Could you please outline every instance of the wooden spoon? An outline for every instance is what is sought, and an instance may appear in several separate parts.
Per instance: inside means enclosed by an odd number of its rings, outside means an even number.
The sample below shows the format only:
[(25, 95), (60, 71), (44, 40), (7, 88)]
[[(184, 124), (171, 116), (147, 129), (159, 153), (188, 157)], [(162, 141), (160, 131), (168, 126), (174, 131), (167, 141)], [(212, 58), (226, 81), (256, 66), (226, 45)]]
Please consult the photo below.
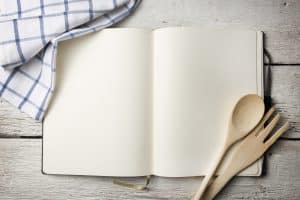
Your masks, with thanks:
[(224, 145), (222, 150), (210, 171), (205, 177), (201, 184), (201, 185), (193, 199), (197, 200), (201, 198), (210, 182), (214, 174), (228, 149), (235, 143), (248, 135), (252, 129), (254, 129), (261, 120), (263, 116), (265, 111), (265, 107), (264, 102), (262, 98), (255, 94), (248, 94), (239, 99), (235, 106), (230, 119), (228, 128), (228, 132), (226, 136)]

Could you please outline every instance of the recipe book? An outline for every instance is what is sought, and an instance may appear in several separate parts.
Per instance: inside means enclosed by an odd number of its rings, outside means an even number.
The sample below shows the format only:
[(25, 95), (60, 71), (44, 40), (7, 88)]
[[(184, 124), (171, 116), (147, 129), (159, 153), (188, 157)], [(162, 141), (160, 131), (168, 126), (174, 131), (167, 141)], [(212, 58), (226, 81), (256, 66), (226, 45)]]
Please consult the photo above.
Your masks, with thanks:
[[(262, 32), (247, 30), (205, 29), (186, 27), (174, 27), (153, 30), (130, 28), (110, 28), (87, 36), (60, 43), (58, 50), (56, 90), (43, 124), (43, 164), (42, 171), (47, 174), (61, 174), (107, 176), (138, 176), (153, 175), (169, 177), (201, 176), (206, 174), (220, 151), (227, 131), (227, 125), (234, 105), (240, 97), (246, 94), (253, 93), (263, 96), (262, 74), (263, 62), (263, 51)], [(240, 174), (246, 176), (256, 176), (261, 174), (262, 161), (259, 161)]]

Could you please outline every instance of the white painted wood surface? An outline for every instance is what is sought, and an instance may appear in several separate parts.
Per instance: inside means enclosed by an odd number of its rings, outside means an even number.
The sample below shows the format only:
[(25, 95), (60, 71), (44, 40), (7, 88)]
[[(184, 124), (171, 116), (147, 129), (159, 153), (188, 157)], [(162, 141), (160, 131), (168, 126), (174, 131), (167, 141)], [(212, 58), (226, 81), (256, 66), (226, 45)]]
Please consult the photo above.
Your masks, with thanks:
[[(176, 200), (189, 199), (196, 190), (199, 185), (201, 178), (197, 177), (191, 178), (165, 178), (155, 177), (151, 182), (149, 191), (137, 191), (113, 185), (112, 178), (93, 177), (43, 175), (41, 172), (41, 139), (0, 139), (0, 199), (11, 200), (19, 199), (28, 200), (47, 199), (51, 200), (80, 199), (90, 200), (103, 199), (168, 199)], [(299, 168), (300, 164), (300, 150), (298, 141), (281, 140), (277, 144), (266, 156), (265, 162), (267, 174), (261, 177), (236, 177), (230, 184), (221, 194), (218, 199), (232, 200), (233, 199), (265, 199), (272, 200), (276, 199), (295, 200), (300, 199), (299, 187), (300, 185), (300, 172)]]
[[(272, 74), (273, 78), (272, 87), (272, 95), (276, 108), (281, 112), (283, 120), (288, 120), (292, 127), (284, 137), (266, 156), (266, 175), (256, 178), (237, 177), (221, 194), (218, 198), (227, 200), (236, 199), (279, 199), (296, 200), (300, 199), (300, 61), (300, 0), (242, 0), (150, 0), (144, 0), (137, 11), (125, 21), (117, 25), (123, 27), (137, 27), (156, 28), (170, 26), (232, 27), (237, 28), (248, 28), (261, 30), (265, 32), (265, 46), (272, 56)], [(32, 137), (42, 137), (42, 125), (36, 122), (6, 102), (0, 99), (0, 200), (31, 199), (56, 199), (60, 200), (71, 199), (189, 199), (196, 190), (200, 183), (200, 178), (190, 178), (168, 179), (155, 177), (148, 192), (130, 190), (112, 185), (111, 178), (70, 176), (51, 176), (41, 174), (41, 139), (33, 139)], [(18, 137), (30, 137), (24, 140)]]
[(37, 122), (31, 118), (26, 115), (28, 114), (23, 113), (10, 104), (4, 100), (0, 98), (0, 138), (3, 137), (9, 137), (30, 136), (41, 136), (42, 132), (42, 127), (41, 123)]

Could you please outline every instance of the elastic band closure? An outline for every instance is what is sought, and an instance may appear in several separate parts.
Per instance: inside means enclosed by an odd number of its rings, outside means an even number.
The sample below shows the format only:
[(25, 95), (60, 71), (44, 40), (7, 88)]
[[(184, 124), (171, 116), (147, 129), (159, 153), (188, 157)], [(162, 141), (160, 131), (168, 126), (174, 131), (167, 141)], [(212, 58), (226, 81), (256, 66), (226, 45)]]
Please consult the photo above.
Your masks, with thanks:
[(265, 60), (264, 65), (265, 63), (263, 74), (264, 74), (263, 78), (264, 82), (264, 98), (266, 109), (267, 110), (271, 108), (272, 106), (271, 89), (272, 80), (271, 73), (271, 64), (272, 62), (271, 57), (269, 53), (265, 48), (264, 50), (264, 56)]

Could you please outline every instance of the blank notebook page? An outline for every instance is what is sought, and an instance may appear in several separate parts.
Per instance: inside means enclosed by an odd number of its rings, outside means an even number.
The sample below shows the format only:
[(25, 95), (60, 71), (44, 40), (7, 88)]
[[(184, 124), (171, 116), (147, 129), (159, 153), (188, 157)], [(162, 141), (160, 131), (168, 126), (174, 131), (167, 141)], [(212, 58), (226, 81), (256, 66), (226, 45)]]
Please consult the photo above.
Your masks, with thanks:
[(108, 29), (98, 33), (65, 42), (58, 49), (57, 73), (58, 77), (56, 90), (44, 123), (43, 138), (43, 169), (45, 173), (83, 175), (122, 176), (139, 176), (151, 174), (151, 131), (151, 96), (149, 92), (151, 87), (151, 46), (150, 31), (135, 29)]
[[(171, 177), (205, 175), (214, 160), (221, 149), (224, 138), (227, 131), (227, 123), (234, 105), (241, 96), (250, 93), (262, 95), (261, 73), (262, 63), (261, 56), (261, 32), (237, 30), (210, 30), (182, 27), (184, 28), (166, 28), (155, 30), (153, 38), (154, 43), (153, 58), (154, 74), (153, 82), (154, 86), (153, 121), (153, 140), (154, 174)], [(256, 164), (252, 170), (258, 172)]]

